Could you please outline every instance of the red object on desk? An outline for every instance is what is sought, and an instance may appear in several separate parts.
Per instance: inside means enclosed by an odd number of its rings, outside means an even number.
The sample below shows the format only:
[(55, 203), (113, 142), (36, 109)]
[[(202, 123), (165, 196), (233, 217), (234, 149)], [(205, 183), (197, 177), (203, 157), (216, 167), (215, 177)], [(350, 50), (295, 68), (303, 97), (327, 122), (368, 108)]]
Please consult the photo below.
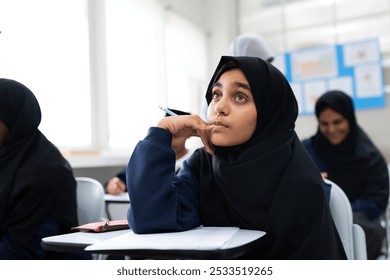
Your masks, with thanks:
[(86, 224), (70, 228), (73, 230), (83, 231), (99, 233), (100, 232), (114, 231), (115, 230), (127, 229), (129, 228), (128, 221), (126, 220), (111, 220), (113, 221), (109, 221), (95, 222)]

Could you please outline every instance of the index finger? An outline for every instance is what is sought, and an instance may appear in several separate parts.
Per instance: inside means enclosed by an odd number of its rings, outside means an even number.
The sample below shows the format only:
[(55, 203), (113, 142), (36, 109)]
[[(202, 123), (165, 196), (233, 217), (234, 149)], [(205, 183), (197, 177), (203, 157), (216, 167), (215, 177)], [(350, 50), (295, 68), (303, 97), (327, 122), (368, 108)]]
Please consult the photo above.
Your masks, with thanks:
[(211, 141), (210, 137), (210, 133), (212, 129), (212, 126), (210, 125), (206, 125), (203, 127), (201, 127), (197, 129), (197, 133), (198, 135), (201, 139), (202, 143), (203, 143), (206, 150), (209, 154), (213, 154), (214, 152), (214, 147)]

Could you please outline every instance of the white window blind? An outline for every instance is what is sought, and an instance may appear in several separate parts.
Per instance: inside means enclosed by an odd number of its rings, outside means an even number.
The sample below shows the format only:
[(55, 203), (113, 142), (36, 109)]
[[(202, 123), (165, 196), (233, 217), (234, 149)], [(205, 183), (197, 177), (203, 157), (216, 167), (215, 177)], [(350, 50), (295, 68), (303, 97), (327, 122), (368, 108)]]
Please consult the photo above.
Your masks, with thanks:
[(42, 114), (41, 130), (55, 145), (63, 147), (79, 146), (89, 146), (91, 142), (90, 111), (89, 46), (87, 12), (87, 2), (83, 0), (1, 0), (0, 5), (0, 77), (14, 79), (28, 86), (36, 96), (41, 106)]
[(185, 111), (199, 114), (200, 110), (199, 105), (204, 98), (207, 78), (207, 39), (205, 33), (198, 27), (182, 17), (172, 12), (167, 12), (166, 35), (166, 48), (167, 68), (168, 106)]
[(117, 0), (106, 2), (106, 18), (107, 56), (107, 74), (109, 129), (109, 144), (111, 148), (122, 148), (126, 149), (133, 148), (136, 143), (145, 136), (149, 127), (157, 124), (158, 119), (164, 114), (158, 109), (158, 105), (166, 101), (165, 57), (164, 10), (157, 2), (152, 0), (136, 1)]

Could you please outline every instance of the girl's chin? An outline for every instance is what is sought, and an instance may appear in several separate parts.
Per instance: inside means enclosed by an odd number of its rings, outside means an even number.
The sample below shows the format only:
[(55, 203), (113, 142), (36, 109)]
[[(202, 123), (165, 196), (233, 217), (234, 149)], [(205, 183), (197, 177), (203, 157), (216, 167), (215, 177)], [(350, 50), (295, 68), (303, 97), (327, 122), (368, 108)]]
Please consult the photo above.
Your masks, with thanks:
[(239, 145), (241, 143), (231, 142), (233, 141), (228, 141), (227, 142), (226, 137), (212, 137), (211, 139), (211, 143), (215, 146), (223, 147), (227, 147)]
[(225, 147), (230, 146), (226, 141), (216, 140), (211, 140), (211, 142), (214, 146)]

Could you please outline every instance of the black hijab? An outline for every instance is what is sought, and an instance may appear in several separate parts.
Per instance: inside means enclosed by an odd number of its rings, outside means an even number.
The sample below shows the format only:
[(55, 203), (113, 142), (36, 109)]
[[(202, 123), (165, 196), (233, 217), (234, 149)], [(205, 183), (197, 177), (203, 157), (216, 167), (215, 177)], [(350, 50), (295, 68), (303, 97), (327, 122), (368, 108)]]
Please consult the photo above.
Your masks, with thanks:
[(197, 150), (189, 161), (195, 168), (200, 180), (200, 209), (202, 222), (206, 226), (237, 226), (241, 228), (262, 230), (267, 232), (266, 238), (262, 238), (262, 249), (250, 258), (273, 259), (332, 259), (345, 258), (345, 254), (332, 220), (327, 202), (324, 195), (323, 183), (318, 170), (300, 142), (294, 130), (294, 126), (298, 111), (297, 103), (290, 86), (284, 76), (273, 66), (258, 58), (250, 57), (222, 57), (209, 85), (206, 98), (210, 102), (211, 89), (221, 74), (221, 70), (227, 62), (232, 61), (242, 70), (249, 83), (256, 104), (257, 116), (257, 125), (254, 133), (249, 141), (238, 147), (222, 148), (217, 146), (213, 155), (207, 154), (204, 149)]
[(0, 79), (0, 120), (7, 126), (9, 133), (4, 143), (0, 145), (0, 236), (6, 233), (18, 244), (25, 246), (44, 221), (49, 217), (57, 219), (64, 226), (64, 231), (72, 226), (77, 225), (76, 194), (76, 184), (71, 167), (58, 150), (38, 129), (41, 119), (41, 113), (39, 105), (33, 93), (26, 87), (20, 83), (9, 79)]
[(311, 139), (316, 151), (327, 167), (328, 178), (340, 186), (345, 192), (350, 200), (363, 199), (374, 202), (380, 209), (384, 210), (388, 202), (389, 182), (387, 165), (381, 153), (357, 123), (352, 99), (348, 95), (341, 91), (333, 90), (322, 95), (318, 100), (315, 107), (315, 112), (318, 119), (321, 112), (326, 109), (329, 108), (337, 112), (347, 119), (349, 124), (350, 130), (347, 136), (340, 144), (336, 145), (331, 144), (318, 128), (316, 133)]

